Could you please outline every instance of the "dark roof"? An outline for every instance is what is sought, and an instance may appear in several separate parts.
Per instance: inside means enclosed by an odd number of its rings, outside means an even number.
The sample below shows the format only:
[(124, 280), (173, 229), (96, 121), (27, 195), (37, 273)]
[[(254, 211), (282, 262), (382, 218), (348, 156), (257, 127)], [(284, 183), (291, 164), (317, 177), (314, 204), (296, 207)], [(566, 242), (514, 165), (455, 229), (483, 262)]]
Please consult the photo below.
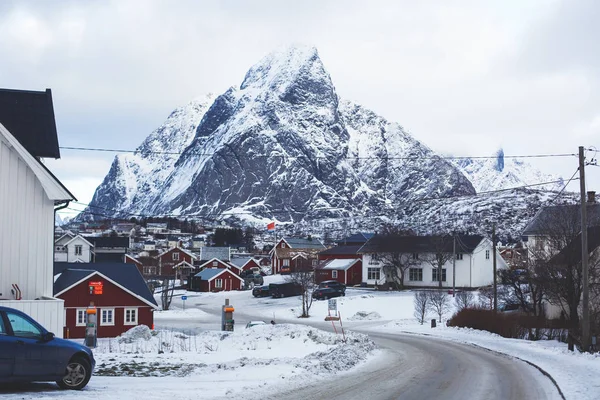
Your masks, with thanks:
[(58, 293), (84, 278), (94, 271), (99, 272), (142, 298), (155, 305), (157, 304), (144, 279), (135, 264), (125, 263), (70, 263), (54, 262), (54, 275), (61, 274), (54, 284), (54, 294)]
[(292, 238), (282, 238), (287, 242), (291, 248), (298, 249), (308, 249), (315, 248), (319, 249), (320, 248), (325, 249), (325, 246), (317, 239), (312, 239)]
[(341, 240), (337, 243), (340, 245), (360, 244), (364, 244), (365, 243), (375, 235), (374, 233), (369, 233), (359, 232)]
[(194, 276), (199, 278), (203, 280), (209, 280), (213, 278), (217, 275), (227, 269), (223, 268), (207, 268), (200, 272), (195, 275)]
[[(553, 229), (549, 227), (555, 226), (557, 222), (562, 224), (571, 226), (576, 231), (581, 231), (581, 206), (578, 204), (572, 204), (570, 205), (562, 205), (546, 207), (542, 208), (528, 224), (523, 231), (523, 236), (533, 236), (541, 234), (545, 235), (548, 231)], [(589, 226), (600, 226), (600, 203), (587, 204), (587, 218)]]
[(128, 248), (130, 241), (129, 237), (118, 236), (110, 237), (95, 237), (91, 236), (89, 237), (85, 237), (89, 242), (93, 244), (96, 249), (101, 248)]
[(52, 98), (51, 90), (47, 88), (44, 92), (4, 89), (0, 89), (0, 122), (34, 157), (60, 158), (60, 154)]
[(94, 254), (92, 258), (94, 263), (123, 263), (125, 258), (125, 253), (108, 253), (98, 252)]
[(336, 246), (323, 251), (319, 252), (319, 255), (345, 255), (358, 254), (359, 249), (363, 246), (361, 245), (339, 245), (341, 246)]
[[(567, 265), (571, 266), (576, 265), (581, 262), (582, 254), (582, 248), (581, 233), (564, 248), (550, 260), (550, 264), (561, 265)], [(588, 228), (588, 254), (592, 252), (597, 248), (600, 247), (600, 226)]]
[[(391, 252), (414, 253), (433, 253), (437, 251), (453, 253), (453, 243), (452, 236), (443, 237), (439, 236), (390, 236), (376, 235), (360, 248), (359, 253)], [(463, 253), (472, 253), (483, 239), (483, 237), (478, 235), (456, 235), (456, 251)]]
[(214, 258), (224, 261), (230, 261), (230, 247), (211, 247), (205, 246), (200, 249), (200, 259), (205, 260), (210, 260)]

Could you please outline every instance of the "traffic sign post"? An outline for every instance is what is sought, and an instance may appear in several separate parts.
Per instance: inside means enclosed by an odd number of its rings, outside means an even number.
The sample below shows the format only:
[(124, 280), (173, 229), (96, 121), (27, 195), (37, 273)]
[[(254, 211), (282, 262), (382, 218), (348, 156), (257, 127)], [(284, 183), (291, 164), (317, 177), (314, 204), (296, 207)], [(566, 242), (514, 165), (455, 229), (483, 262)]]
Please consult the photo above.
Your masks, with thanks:
[(186, 295), (182, 295), (181, 298), (181, 299), (183, 303), (183, 310), (185, 310), (185, 301), (187, 300), (187, 296)]

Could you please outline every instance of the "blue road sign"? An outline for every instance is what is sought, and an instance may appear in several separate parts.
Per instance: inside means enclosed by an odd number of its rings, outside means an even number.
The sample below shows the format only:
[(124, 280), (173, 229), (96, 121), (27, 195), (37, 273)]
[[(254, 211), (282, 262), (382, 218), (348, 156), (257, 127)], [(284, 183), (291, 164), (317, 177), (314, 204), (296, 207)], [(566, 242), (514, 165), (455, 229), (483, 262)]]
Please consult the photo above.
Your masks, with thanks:
[(187, 300), (187, 296), (183, 295), (181, 296), (181, 300)]

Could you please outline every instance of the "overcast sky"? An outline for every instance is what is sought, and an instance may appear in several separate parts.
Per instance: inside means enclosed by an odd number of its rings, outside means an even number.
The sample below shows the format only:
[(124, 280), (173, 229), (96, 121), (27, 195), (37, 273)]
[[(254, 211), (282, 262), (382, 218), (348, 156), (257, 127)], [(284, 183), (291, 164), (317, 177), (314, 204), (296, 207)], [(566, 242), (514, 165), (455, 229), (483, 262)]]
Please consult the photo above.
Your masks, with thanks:
[[(340, 96), (359, 103), (400, 124), (426, 145), (443, 154), (486, 156), (503, 147), (506, 155), (562, 153), (576, 153), (579, 146), (600, 146), (600, 0), (405, 1), (152, 1), (148, 0), (80, 1), (4, 1), (0, 1), (0, 87), (37, 90), (52, 88), (60, 145), (133, 149), (177, 107), (204, 93), (221, 93), (231, 86), (240, 84), (248, 68), (276, 47), (293, 43), (310, 44), (316, 46)], [(47, 163), (79, 200), (87, 203), (109, 168), (115, 154), (91, 153), (61, 150), (62, 159)], [(543, 171), (569, 178), (577, 169), (577, 158), (532, 161)], [(587, 167), (588, 189), (600, 191), (600, 167)], [(569, 189), (578, 190), (578, 182)]]

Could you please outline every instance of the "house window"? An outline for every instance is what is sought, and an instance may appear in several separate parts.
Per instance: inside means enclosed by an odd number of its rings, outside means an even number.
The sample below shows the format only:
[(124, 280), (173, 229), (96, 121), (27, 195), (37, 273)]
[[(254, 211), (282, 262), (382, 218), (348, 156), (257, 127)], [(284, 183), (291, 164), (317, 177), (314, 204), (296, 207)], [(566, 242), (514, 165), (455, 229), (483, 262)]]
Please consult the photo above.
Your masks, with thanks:
[(124, 325), (137, 325), (138, 317), (136, 308), (125, 308), (124, 311)]
[(456, 260), (463, 260), (463, 253), (456, 253)]
[(410, 268), (409, 271), (409, 281), (423, 281), (423, 270), (420, 268)]
[(413, 253), (412, 255), (412, 259), (414, 260), (418, 260), (419, 258), (419, 257), (418, 253)]
[(218, 265), (218, 261), (213, 261), (212, 263), (213, 267), (217, 267)]
[[(434, 268), (433, 270), (432, 268), (432, 281), (435, 282), (439, 282), (438, 272), (438, 268)], [(442, 281), (445, 282), (446, 282), (446, 270), (444, 267), (442, 270)]]
[(490, 250), (486, 250), (485, 255), (486, 259), (490, 259)]
[(290, 260), (288, 259), (283, 259), (283, 266), (288, 267), (289, 267), (290, 263)]
[(332, 272), (332, 278), (335, 279), (338, 277), (338, 271), (334, 270)]
[(368, 268), (367, 273), (367, 279), (370, 280), (379, 280), (380, 278), (380, 268)]
[(215, 279), (215, 288), (219, 288), (219, 289), (223, 287), (223, 283), (222, 279)]
[(172, 254), (172, 258), (174, 261), (178, 261), (179, 259), (179, 253), (176, 252)]
[(281, 248), (286, 248), (286, 247), (285, 243), (281, 243)]
[(318, 262), (318, 261), (317, 259), (313, 259), (312, 262), (312, 266), (316, 266)]
[(108, 309), (105, 308), (101, 309), (101, 325), (109, 326), (113, 326), (114, 324), (114, 309)]
[(75, 245), (75, 255), (80, 256), (82, 255), (82, 245)]
[(86, 310), (85, 308), (83, 309), (76, 309), (76, 326), (85, 326), (86, 324)]

